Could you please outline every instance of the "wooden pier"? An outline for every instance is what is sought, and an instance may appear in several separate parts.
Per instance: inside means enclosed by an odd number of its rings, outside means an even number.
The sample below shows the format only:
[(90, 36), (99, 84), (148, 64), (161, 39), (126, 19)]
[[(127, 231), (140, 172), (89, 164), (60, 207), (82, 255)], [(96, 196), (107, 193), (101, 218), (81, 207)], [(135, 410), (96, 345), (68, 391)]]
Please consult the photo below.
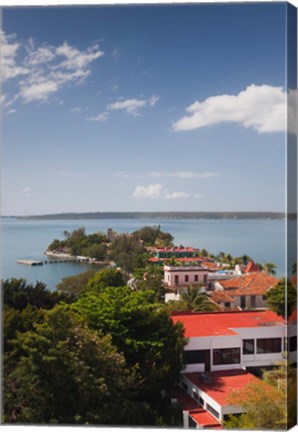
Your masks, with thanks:
[(42, 265), (44, 264), (61, 263), (75, 262), (79, 263), (88, 262), (87, 260), (74, 258), (75, 259), (70, 259), (61, 259), (41, 260), (27, 259), (23, 259), (17, 260), (18, 265), (19, 264), (23, 264), (33, 266)]

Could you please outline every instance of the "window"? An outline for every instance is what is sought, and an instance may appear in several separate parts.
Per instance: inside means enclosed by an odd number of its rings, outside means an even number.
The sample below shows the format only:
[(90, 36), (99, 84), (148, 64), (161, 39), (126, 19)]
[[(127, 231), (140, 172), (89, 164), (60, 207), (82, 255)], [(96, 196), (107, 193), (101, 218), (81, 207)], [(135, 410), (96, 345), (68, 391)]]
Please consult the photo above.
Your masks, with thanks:
[(297, 336), (291, 336), (289, 339), (289, 351), (292, 352), (297, 350)]
[(240, 348), (224, 348), (222, 349), (214, 349), (213, 352), (213, 364), (216, 365), (232, 364), (236, 363), (240, 363)]
[(198, 401), (198, 393), (195, 391), (193, 391), (193, 398)]
[(224, 305), (226, 307), (230, 307), (231, 305), (231, 303), (229, 302), (225, 302)]
[(207, 283), (208, 279), (208, 275), (204, 275), (203, 281), (205, 282), (203, 283)]
[(262, 295), (262, 300), (266, 300), (267, 298), (267, 296), (266, 295)]
[(179, 282), (179, 276), (177, 275), (175, 275), (175, 284), (178, 284)]
[(206, 408), (210, 413), (211, 413), (217, 418), (219, 418), (220, 417), (218, 412), (212, 407), (208, 404), (207, 403)]
[(203, 398), (199, 397), (199, 403), (203, 408), (204, 406), (204, 402)]
[(281, 351), (282, 342), (281, 344), (281, 338), (266, 338), (262, 339), (257, 339), (257, 354), (276, 353), (282, 352)]
[(243, 354), (246, 355), (250, 354), (254, 354), (254, 339), (246, 339), (244, 340), (243, 341)]
[(188, 282), (189, 280), (189, 276), (187, 275), (185, 275), (185, 282)]
[(183, 362), (186, 364), (190, 364), (205, 363), (206, 355), (209, 351), (210, 350), (189, 350), (183, 352)]
[(197, 282), (198, 282), (198, 277), (197, 273), (194, 277), (194, 281)]

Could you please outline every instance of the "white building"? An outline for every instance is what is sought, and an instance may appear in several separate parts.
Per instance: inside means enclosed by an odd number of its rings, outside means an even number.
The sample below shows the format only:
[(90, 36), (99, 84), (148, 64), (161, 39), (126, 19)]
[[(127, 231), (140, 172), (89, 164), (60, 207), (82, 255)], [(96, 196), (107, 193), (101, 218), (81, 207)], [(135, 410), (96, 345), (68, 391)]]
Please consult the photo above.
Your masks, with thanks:
[(164, 284), (169, 288), (176, 288), (180, 286), (186, 286), (198, 284), (204, 284), (204, 285), (208, 284), (208, 274), (209, 272), (207, 267), (199, 266), (175, 266), (165, 265), (164, 268)]
[[(197, 402), (197, 408), (187, 402), (183, 407), (184, 428), (192, 426), (199, 428), (219, 428), (226, 415), (243, 412), (240, 407), (231, 406), (228, 401), (228, 396), (233, 389), (241, 388), (257, 378), (249, 372), (249, 368), (272, 366), (284, 359), (285, 348), (289, 345), (289, 357), (296, 355), (295, 335), (288, 335), (286, 326), (283, 318), (268, 310), (261, 311), (241, 311), (202, 313), (173, 313), (172, 318), (174, 323), (181, 322), (185, 329), (185, 337), (189, 340), (184, 349), (184, 358), (185, 368), (182, 372), (180, 382), (181, 387), (191, 399)], [(211, 425), (209, 416), (212, 416), (215, 423)]]

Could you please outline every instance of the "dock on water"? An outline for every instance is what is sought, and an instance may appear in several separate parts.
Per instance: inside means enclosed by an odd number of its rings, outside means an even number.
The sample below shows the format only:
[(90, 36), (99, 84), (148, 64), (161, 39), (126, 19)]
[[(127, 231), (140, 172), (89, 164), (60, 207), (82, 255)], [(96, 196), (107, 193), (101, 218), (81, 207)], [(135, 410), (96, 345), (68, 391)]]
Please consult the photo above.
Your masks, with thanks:
[(43, 263), (43, 261), (41, 260), (33, 260), (27, 259), (23, 259), (21, 260), (17, 260), (17, 263), (19, 264), (32, 265), (30, 266), (42, 265)]

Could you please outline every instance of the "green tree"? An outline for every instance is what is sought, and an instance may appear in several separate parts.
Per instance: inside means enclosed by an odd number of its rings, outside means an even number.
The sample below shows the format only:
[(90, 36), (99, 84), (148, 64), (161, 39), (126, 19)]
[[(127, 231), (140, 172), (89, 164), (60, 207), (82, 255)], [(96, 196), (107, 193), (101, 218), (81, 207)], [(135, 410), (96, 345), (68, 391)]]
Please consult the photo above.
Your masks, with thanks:
[(166, 291), (163, 284), (163, 270), (160, 266), (154, 265), (147, 265), (143, 272), (142, 278), (138, 279), (138, 289), (143, 290), (149, 290), (156, 292), (156, 301), (164, 301), (165, 291)]
[(51, 292), (47, 289), (45, 284), (41, 282), (37, 282), (34, 286), (32, 284), (28, 284), (26, 280), (21, 278), (20, 279), (12, 278), (1, 282), (1, 286), (3, 295), (3, 304), (9, 307), (20, 310), (24, 309), (29, 304), (38, 308), (52, 309), (57, 303), (62, 302), (70, 303), (74, 301), (74, 297), (66, 293), (62, 293), (55, 291)]
[(69, 276), (62, 278), (61, 282), (56, 286), (57, 290), (60, 291), (75, 295), (76, 296), (83, 290), (87, 287), (88, 282), (96, 272), (96, 268), (95, 270), (94, 268), (78, 274), (77, 275)]
[(123, 275), (119, 270), (111, 269), (106, 269), (95, 272), (92, 276), (88, 281), (87, 286), (87, 290), (92, 290), (99, 291), (107, 287), (118, 287), (125, 286), (126, 282)]
[(263, 267), (263, 271), (271, 275), (276, 275), (276, 270), (277, 266), (274, 264), (270, 262), (266, 262)]
[(112, 243), (111, 252), (112, 257), (117, 264), (125, 271), (128, 273), (132, 273), (134, 271), (139, 267), (144, 267), (146, 264), (146, 250), (140, 240), (133, 236), (122, 234), (117, 237)]
[(142, 386), (139, 396), (140, 400), (156, 404), (160, 399), (161, 390), (178, 378), (181, 368), (181, 356), (184, 344), (182, 325), (174, 325), (163, 305), (154, 302), (155, 295), (154, 291), (132, 291), (127, 287), (119, 287), (117, 288), (108, 288), (98, 293), (87, 291), (81, 295), (77, 302), (72, 305), (82, 318), (86, 319), (90, 328), (101, 331), (107, 334), (111, 334), (113, 343), (117, 346), (118, 350), (124, 354), (128, 366), (137, 368)]
[(156, 245), (163, 246), (167, 246), (171, 245), (174, 238), (173, 237), (170, 233), (166, 233), (161, 231), (160, 226), (159, 224), (157, 227), (153, 226), (146, 226), (136, 231), (131, 234), (140, 240), (147, 246), (152, 246)]
[(270, 289), (267, 294), (267, 300), (269, 309), (275, 312), (279, 315), (285, 317), (289, 317), (293, 311), (297, 306), (297, 292), (295, 286), (294, 288), (289, 279), (284, 278), (278, 282), (278, 283), (275, 287)]
[(201, 290), (202, 287), (198, 285), (193, 285), (195, 286), (190, 286), (186, 289), (180, 292), (180, 300), (176, 301), (172, 301), (168, 302), (168, 306), (169, 310), (181, 310), (198, 312), (201, 311), (213, 311), (218, 309), (216, 305), (211, 302), (207, 294)]
[[(11, 423), (66, 424), (117, 424), (137, 424), (145, 421), (140, 417), (142, 411), (148, 411), (148, 407), (133, 401), (136, 385), (136, 376), (133, 369), (127, 370), (125, 360), (112, 344), (110, 335), (104, 336), (97, 332), (90, 330), (76, 319), (74, 313), (64, 306), (57, 306), (53, 309), (46, 312), (44, 322), (35, 325), (34, 330), (23, 333), (19, 333), (14, 343), (14, 350), (4, 369), (4, 422)], [(138, 409), (140, 414), (135, 414)]]

